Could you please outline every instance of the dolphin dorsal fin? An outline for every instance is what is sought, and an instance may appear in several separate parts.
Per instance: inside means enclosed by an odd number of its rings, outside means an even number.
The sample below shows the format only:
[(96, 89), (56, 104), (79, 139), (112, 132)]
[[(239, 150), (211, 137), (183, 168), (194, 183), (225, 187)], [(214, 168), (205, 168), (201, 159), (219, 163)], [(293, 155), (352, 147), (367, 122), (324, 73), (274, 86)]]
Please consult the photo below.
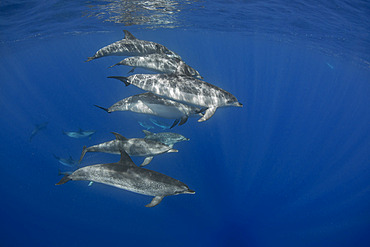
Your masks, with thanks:
[(123, 39), (131, 40), (135, 40), (136, 39), (129, 31), (125, 30), (123, 30), (124, 34), (125, 34), (125, 38)]
[(150, 135), (154, 134), (153, 133), (147, 130), (142, 130), (146, 136)]
[(112, 134), (114, 134), (116, 138), (116, 140), (126, 141), (128, 139), (123, 136), (115, 132), (112, 132)]
[(121, 149), (120, 151), (121, 153), (121, 157), (119, 162), (117, 162), (119, 163), (117, 164), (130, 166), (137, 167), (130, 157), (125, 151)]

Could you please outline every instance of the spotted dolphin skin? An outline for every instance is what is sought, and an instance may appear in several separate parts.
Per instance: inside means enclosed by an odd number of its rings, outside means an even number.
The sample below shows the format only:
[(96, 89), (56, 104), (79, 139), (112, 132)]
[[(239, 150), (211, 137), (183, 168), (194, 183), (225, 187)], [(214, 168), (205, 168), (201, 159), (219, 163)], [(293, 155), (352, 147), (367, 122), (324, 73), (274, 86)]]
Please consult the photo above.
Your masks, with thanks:
[(136, 38), (127, 30), (123, 30), (125, 34), (124, 39), (120, 40), (102, 48), (96, 52), (94, 56), (88, 58), (86, 62), (102, 57), (109, 56), (134, 56), (150, 54), (166, 54), (175, 56), (181, 58), (177, 54), (160, 44), (149, 41), (140, 40)]
[(134, 138), (128, 139), (117, 133), (111, 132), (115, 135), (116, 139), (111, 141), (106, 142), (96, 145), (89, 147), (84, 146), (79, 162), (81, 162), (84, 156), (88, 152), (102, 152), (114, 154), (120, 154), (120, 151), (123, 150), (132, 156), (137, 156), (146, 157), (144, 161), (140, 166), (144, 166), (150, 163), (154, 156), (165, 153), (178, 152), (178, 150), (172, 148), (160, 142), (149, 140), (142, 138)]
[(171, 128), (177, 125), (178, 122), (180, 126), (185, 123), (189, 117), (200, 113), (201, 109), (196, 107), (187, 105), (168, 99), (163, 98), (156, 95), (150, 92), (131, 96), (119, 101), (110, 107), (106, 108), (100, 106), (94, 105), (110, 113), (116, 111), (130, 111), (138, 113), (147, 114), (169, 119), (175, 119), (175, 121), (171, 127)]
[(198, 71), (188, 65), (177, 57), (170, 56), (165, 54), (149, 54), (149, 55), (129, 57), (116, 64), (111, 67), (118, 65), (124, 65), (133, 67), (133, 69), (129, 72), (133, 72), (136, 67), (147, 69), (160, 73), (171, 74), (194, 76), (198, 78), (202, 78)]
[(126, 152), (121, 151), (121, 158), (119, 162), (106, 164), (98, 164), (84, 167), (77, 170), (70, 175), (66, 175), (55, 185), (60, 185), (72, 180), (83, 180), (106, 184), (114, 187), (145, 195), (154, 196), (151, 202), (145, 207), (153, 207), (159, 204), (163, 199), (166, 196), (182, 194), (194, 194), (196, 191), (190, 190), (188, 186), (180, 181), (160, 173), (142, 168), (136, 166)]
[(171, 147), (172, 148), (175, 143), (183, 141), (189, 141), (190, 139), (183, 136), (183, 135), (175, 133), (169, 132), (154, 133), (147, 130), (141, 130), (143, 131), (145, 135), (145, 139), (148, 139), (161, 142), (162, 143)]
[(198, 122), (206, 121), (214, 114), (217, 108), (225, 106), (233, 106), (242, 107), (242, 104), (238, 101), (234, 95), (216, 86), (190, 76), (159, 74), (136, 74), (128, 77), (114, 76), (107, 77), (121, 80), (127, 86), (132, 84), (146, 91), (178, 101), (193, 105), (200, 106), (207, 108), (204, 115)]

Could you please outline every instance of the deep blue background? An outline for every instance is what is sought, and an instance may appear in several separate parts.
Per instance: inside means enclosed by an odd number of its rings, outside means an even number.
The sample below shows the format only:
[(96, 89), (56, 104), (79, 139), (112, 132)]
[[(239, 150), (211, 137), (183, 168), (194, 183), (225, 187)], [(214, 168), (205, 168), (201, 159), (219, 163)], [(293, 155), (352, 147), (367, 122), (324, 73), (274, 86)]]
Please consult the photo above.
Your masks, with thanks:
[[(94, 107), (93, 104), (109, 106), (121, 99), (143, 91), (132, 86), (126, 87), (120, 82), (105, 78), (111, 75), (125, 75), (131, 69), (121, 66), (106, 68), (120, 61), (121, 57), (108, 57), (85, 63), (86, 58), (102, 47), (123, 37), (123, 26), (119, 26), (106, 33), (94, 33), (71, 36), (65, 35), (13, 43), (2, 43), (0, 66), (0, 155), (1, 161), (0, 184), (1, 202), (0, 246), (257, 246), (369, 246), (370, 212), (370, 147), (369, 70), (360, 65), (315, 49), (302, 40), (287, 43), (269, 39), (264, 35), (252, 35), (236, 30), (232, 32), (196, 30), (143, 30), (127, 27), (137, 38), (158, 42), (179, 53), (186, 62), (195, 68), (204, 76), (204, 80), (231, 92), (244, 104), (244, 108), (221, 108), (210, 120), (198, 124), (195, 118), (172, 130), (192, 139), (175, 145), (179, 152), (157, 156), (147, 168), (161, 172), (185, 182), (197, 194), (166, 197), (158, 207), (145, 208), (152, 198), (98, 184), (88, 187), (86, 182), (70, 182), (61, 186), (53, 186), (59, 181), (58, 168), (67, 170), (54, 159), (53, 155), (78, 158), (83, 147), (113, 139), (112, 130), (128, 137), (144, 137), (137, 121), (143, 118), (136, 114), (125, 112), (108, 114)], [(89, 152), (84, 159), (83, 165), (118, 161), (119, 156)], [(62, 134), (62, 130), (77, 130), (78, 128), (98, 130), (91, 139), (72, 139)], [(49, 120), (49, 126), (28, 142), (34, 125)], [(141, 158), (133, 158), (136, 163), (142, 162)]]

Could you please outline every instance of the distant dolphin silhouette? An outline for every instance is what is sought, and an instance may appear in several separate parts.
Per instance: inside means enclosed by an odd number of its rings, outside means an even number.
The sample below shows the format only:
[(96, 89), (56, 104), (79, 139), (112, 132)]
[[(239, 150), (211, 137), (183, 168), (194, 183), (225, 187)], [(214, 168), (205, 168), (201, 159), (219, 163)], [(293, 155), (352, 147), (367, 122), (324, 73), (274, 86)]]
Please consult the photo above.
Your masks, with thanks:
[(73, 167), (79, 164), (78, 161), (74, 160), (70, 155), (68, 159), (67, 159), (56, 156), (58, 155), (53, 154), (53, 155), (59, 162), (60, 163), (68, 167)]
[(47, 128), (48, 122), (46, 122), (36, 125), (35, 126), (35, 127), (30, 136), (29, 141), (31, 142), (33, 138), (38, 132)]
[(68, 131), (70, 132), (63, 131), (63, 135), (64, 134), (72, 138), (83, 138), (90, 137), (97, 131), (93, 130), (85, 131), (81, 129), (78, 130), (80, 131)]
[(70, 175), (66, 175), (55, 185), (60, 185), (72, 180), (83, 180), (106, 184), (112, 186), (122, 189), (141, 194), (152, 196), (155, 196), (150, 203), (145, 206), (148, 207), (153, 207), (159, 204), (165, 196), (183, 194), (194, 194), (196, 191), (190, 190), (187, 185), (173, 178), (157, 172), (137, 167), (125, 151), (121, 151), (121, 158), (119, 162), (106, 164), (98, 164), (84, 167), (77, 170)]

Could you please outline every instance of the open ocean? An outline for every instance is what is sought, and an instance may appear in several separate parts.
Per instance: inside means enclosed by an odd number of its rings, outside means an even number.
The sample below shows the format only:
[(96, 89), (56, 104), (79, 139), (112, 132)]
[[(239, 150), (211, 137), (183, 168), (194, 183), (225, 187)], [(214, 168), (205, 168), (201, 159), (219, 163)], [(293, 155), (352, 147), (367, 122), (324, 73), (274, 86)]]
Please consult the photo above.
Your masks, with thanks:
[[(232, 246), (265, 247), (331, 246), (370, 247), (370, 2), (363, 0), (291, 0), (236, 0), (74, 1), (6, 0), (0, 2), (0, 158), (1, 162), (0, 181), (0, 247), (36, 246), (41, 247), (146, 246), (197, 247), (227, 247)], [(186, 124), (163, 130), (151, 122), (149, 116), (130, 112), (106, 113), (93, 105), (108, 107), (122, 99), (144, 91), (132, 85), (127, 87), (122, 82), (106, 78), (110, 76), (128, 76), (129, 66), (108, 67), (120, 61), (125, 57), (111, 56), (84, 62), (98, 50), (124, 37), (123, 30), (128, 30), (138, 39), (156, 42), (179, 54), (186, 63), (199, 71), (205, 81), (231, 92), (244, 106), (219, 108), (209, 120), (198, 124), (197, 117), (190, 118)], [(62, 177), (57, 172), (70, 172), (80, 167), (101, 163), (118, 162), (119, 155), (100, 153), (87, 153), (80, 165), (69, 167), (60, 163), (55, 157), (79, 159), (83, 146), (89, 146), (115, 139), (111, 132), (117, 132), (128, 138), (145, 137), (140, 122), (150, 125), (152, 132), (172, 131), (191, 139), (174, 145), (180, 152), (157, 155), (146, 168), (168, 175), (185, 183), (197, 193), (165, 197), (157, 207), (146, 208), (152, 197), (97, 183), (88, 186), (89, 181), (71, 181), (63, 185), (54, 186)], [(80, 129), (97, 131), (91, 137), (77, 139), (64, 135), (63, 131), (76, 131)], [(29, 140), (35, 125), (46, 125)], [(167, 126), (174, 120), (155, 118)], [(138, 166), (143, 161), (143, 157), (131, 157)], [(155, 73), (138, 67), (134, 73)]]

